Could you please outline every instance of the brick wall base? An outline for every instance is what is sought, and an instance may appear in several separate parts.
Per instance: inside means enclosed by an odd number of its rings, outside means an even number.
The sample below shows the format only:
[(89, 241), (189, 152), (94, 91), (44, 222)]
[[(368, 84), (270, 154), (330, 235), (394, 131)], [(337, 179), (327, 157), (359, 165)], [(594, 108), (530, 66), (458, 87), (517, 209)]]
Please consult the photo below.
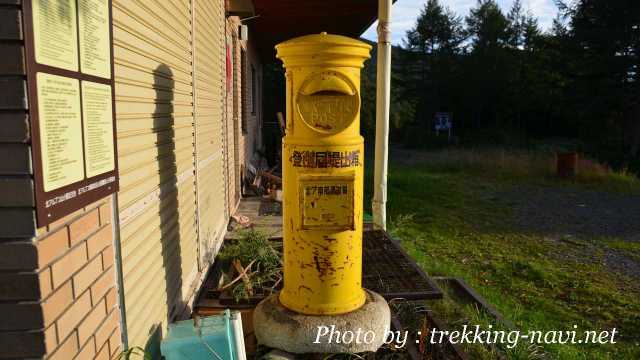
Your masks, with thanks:
[[(46, 227), (37, 230), (38, 235), (30, 242), (0, 242), (0, 253), (32, 260), (32, 264), (12, 264), (10, 260), (2, 259), (3, 270), (13, 268), (11, 273), (3, 273), (0, 277), (0, 300), (6, 300), (0, 306), (3, 319), (0, 323), (0, 358), (20, 358), (24, 357), (54, 359), (108, 359), (116, 357), (121, 352), (120, 319), (115, 283), (115, 274), (110, 198), (80, 210)], [(33, 267), (32, 271), (16, 267)]]
[(31, 140), (29, 122), (29, 104), (26, 97), (26, 82), (22, 0), (0, 0), (0, 128), (0, 245), (0, 359), (107, 359), (115, 357), (120, 351), (121, 345), (119, 324), (120, 318), (117, 301), (111, 216), (111, 198), (104, 199), (38, 230), (35, 219), (33, 172), (31, 160)]

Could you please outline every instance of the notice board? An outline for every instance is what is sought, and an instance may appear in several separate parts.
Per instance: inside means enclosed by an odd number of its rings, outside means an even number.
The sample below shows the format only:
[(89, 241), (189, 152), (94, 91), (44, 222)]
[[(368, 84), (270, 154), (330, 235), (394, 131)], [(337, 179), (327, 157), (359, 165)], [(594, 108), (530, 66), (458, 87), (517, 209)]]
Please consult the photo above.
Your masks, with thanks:
[(115, 118), (115, 103), (113, 70), (111, 0), (24, 0), (23, 5), (28, 99), (29, 105), (37, 223), (41, 227), (118, 190), (118, 175)]

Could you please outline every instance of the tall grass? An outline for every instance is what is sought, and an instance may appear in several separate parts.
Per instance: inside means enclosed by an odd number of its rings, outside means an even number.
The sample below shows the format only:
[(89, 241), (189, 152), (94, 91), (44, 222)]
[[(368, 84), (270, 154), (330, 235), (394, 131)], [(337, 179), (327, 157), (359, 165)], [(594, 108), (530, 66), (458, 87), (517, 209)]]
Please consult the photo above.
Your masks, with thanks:
[(416, 165), (422, 165), (433, 171), (442, 172), (466, 173), (478, 176), (520, 180), (526, 179), (539, 182), (570, 183), (606, 190), (629, 193), (640, 193), (640, 179), (625, 169), (616, 171), (607, 166), (589, 158), (579, 156), (577, 167), (577, 173), (573, 178), (561, 179), (556, 175), (556, 154), (551, 152), (506, 150), (502, 149), (448, 149), (432, 152), (426, 152), (419, 155), (414, 155)]
[(480, 150), (458, 149), (442, 150), (431, 153), (431, 156), (425, 159), (428, 167), (436, 170), (450, 172), (484, 173), (485, 174), (517, 176), (548, 176), (552, 174), (553, 168), (553, 159), (544, 153), (539, 153), (508, 151), (501, 149), (484, 149)]

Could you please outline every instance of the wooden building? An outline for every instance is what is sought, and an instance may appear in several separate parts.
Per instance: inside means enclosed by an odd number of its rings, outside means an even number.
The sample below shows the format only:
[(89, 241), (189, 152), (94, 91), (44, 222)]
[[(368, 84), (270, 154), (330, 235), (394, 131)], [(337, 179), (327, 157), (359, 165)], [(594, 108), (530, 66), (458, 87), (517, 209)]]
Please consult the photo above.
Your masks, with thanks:
[[(0, 157), (0, 358), (59, 359), (114, 358), (125, 348), (159, 343), (169, 322), (189, 316), (193, 300), (223, 240), (229, 219), (239, 205), (243, 173), (263, 144), (261, 131), (264, 118), (274, 114), (263, 114), (263, 64), (275, 62), (273, 46), (280, 41), (300, 35), (324, 31), (357, 37), (376, 19), (377, 3), (369, 0), (330, 1), (256, 0), (54, 0), (0, 0)], [(39, 165), (34, 162), (34, 108), (29, 100), (29, 84), (33, 81), (29, 45), (33, 30), (30, 11), (46, 3), (50, 11), (75, 6), (80, 14), (96, 4), (106, 6), (111, 14), (109, 23), (113, 86), (118, 192), (75, 209), (58, 220), (44, 223), (37, 221), (37, 183)]]

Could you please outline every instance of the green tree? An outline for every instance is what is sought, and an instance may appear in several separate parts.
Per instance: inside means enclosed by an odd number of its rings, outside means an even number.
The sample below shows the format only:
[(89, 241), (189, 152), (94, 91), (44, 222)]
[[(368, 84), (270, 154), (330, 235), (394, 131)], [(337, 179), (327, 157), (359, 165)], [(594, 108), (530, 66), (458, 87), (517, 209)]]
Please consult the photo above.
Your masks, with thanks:
[(509, 20), (505, 17), (497, 3), (493, 0), (478, 0), (475, 8), (471, 9), (470, 14), (466, 19), (467, 28), (467, 32), (472, 42), (474, 51), (483, 52), (490, 52), (503, 47), (509, 42)]
[(515, 0), (507, 16), (508, 26), (508, 42), (511, 47), (515, 49), (519, 48), (523, 45), (525, 36), (525, 29), (526, 15), (525, 15), (521, 0)]
[(475, 8), (470, 9), (470, 14), (466, 17), (467, 33), (471, 42), (471, 53), (464, 61), (464, 72), (463, 77), (467, 82), (464, 95), (471, 109), (470, 116), (477, 129), (485, 129), (489, 127), (502, 127), (507, 122), (511, 108), (507, 105), (509, 101), (509, 83), (510, 76), (513, 72), (514, 64), (510, 61), (508, 49), (509, 37), (509, 22), (498, 5), (494, 0), (478, 0)]
[(542, 32), (539, 25), (538, 19), (529, 13), (528, 13), (524, 20), (523, 41), (522, 45), (524, 50), (529, 51), (533, 51), (539, 43), (541, 39)]
[[(391, 89), (390, 112), (391, 138), (395, 141), (402, 141), (407, 127), (415, 120), (416, 103), (416, 98), (415, 94), (407, 89), (408, 86), (413, 86), (412, 78), (406, 76), (406, 66), (410, 66), (410, 62), (406, 60), (407, 55), (407, 51), (397, 46), (392, 46), (392, 64), (391, 81), (393, 85)], [(366, 143), (373, 144), (375, 139), (376, 115), (376, 71), (377, 49), (374, 45), (371, 56), (371, 60), (366, 62), (363, 70), (361, 74), (361, 130), (362, 134), (365, 138)]]
[(640, 93), (639, 89), (640, 43), (640, 2), (628, 0), (599, 1), (595, 0), (581, 0), (568, 4), (558, 2), (569, 22), (568, 37), (570, 45), (566, 49), (571, 52), (574, 72), (571, 85), (573, 107), (579, 119), (583, 137), (593, 144), (598, 146), (598, 152), (612, 162), (618, 161), (620, 165), (636, 165), (640, 170)]
[[(523, 6), (524, 1), (518, 0), (504, 13), (495, 0), (478, 0), (465, 18), (460, 17), (437, 0), (428, 0), (421, 10), (415, 25), (407, 34), (402, 48), (394, 47), (392, 77), (392, 139), (399, 141), (424, 142), (432, 128), (433, 112), (445, 111), (454, 113), (454, 133), (462, 136), (483, 130), (483, 136), (503, 132), (500, 138), (512, 138), (515, 133), (529, 137), (579, 137), (594, 154), (614, 165), (633, 166), (640, 171), (640, 0), (556, 0), (561, 15), (554, 20), (552, 28), (546, 32), (541, 29), (537, 18)], [(367, 78), (363, 78), (363, 131), (372, 133), (375, 114), (375, 61), (367, 65)]]
[(424, 54), (434, 54), (439, 53), (454, 54), (458, 52), (461, 44), (464, 39), (462, 25), (462, 19), (454, 14), (450, 9), (442, 6), (438, 0), (429, 0), (422, 9), (420, 15), (417, 20), (416, 26), (407, 32), (407, 38), (405, 42), (405, 47), (411, 50), (416, 50)]
[(541, 82), (537, 80), (539, 76), (543, 76), (539, 68), (539, 53), (534, 51), (540, 44), (541, 34), (537, 19), (529, 11), (525, 12), (521, 0), (515, 0), (507, 16), (508, 24), (509, 48), (509, 61), (512, 66), (508, 68), (513, 72), (509, 76), (510, 87), (509, 101), (512, 105), (513, 112), (505, 115), (509, 118), (508, 125), (511, 130), (524, 131), (528, 128), (526, 112), (531, 112), (538, 104), (538, 97), (532, 95), (543, 95), (539, 93)]
[(417, 120), (412, 123), (407, 133), (417, 139), (424, 139), (423, 135), (431, 131), (433, 114), (438, 111), (444, 111), (451, 107), (452, 93), (456, 91), (453, 85), (457, 83), (458, 56), (461, 52), (461, 45), (465, 39), (462, 18), (453, 13), (450, 9), (444, 6), (437, 0), (429, 0), (422, 9), (415, 25), (407, 34), (404, 46), (406, 52), (402, 60), (404, 77), (407, 81), (405, 87), (408, 96), (403, 99), (399, 99), (398, 105), (402, 111), (403, 116), (414, 116)]

